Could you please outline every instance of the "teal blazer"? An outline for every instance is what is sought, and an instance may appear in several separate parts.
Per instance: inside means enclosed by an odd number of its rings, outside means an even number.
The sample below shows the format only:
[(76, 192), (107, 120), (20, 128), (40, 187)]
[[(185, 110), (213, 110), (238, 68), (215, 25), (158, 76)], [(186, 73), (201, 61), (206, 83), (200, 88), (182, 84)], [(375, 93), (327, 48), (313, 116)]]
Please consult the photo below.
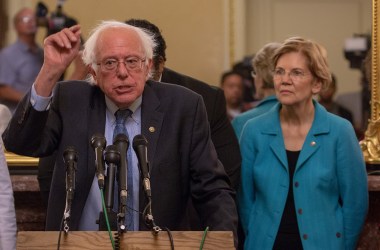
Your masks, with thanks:
[(314, 102), (315, 110), (315, 117), (311, 128), (306, 138), (298, 159), (293, 179), (293, 183), (289, 183), (288, 165), (282, 132), (280, 125), (279, 114), (281, 104), (277, 104), (268, 112), (247, 122), (240, 139), (242, 159), (241, 185), (238, 194), (238, 203), (239, 213), (245, 235), (245, 249), (260, 250), (272, 249), (278, 230), (289, 189), (289, 185), (293, 185), (294, 196), (298, 225), (304, 250), (324, 250), (355, 249), (356, 244), (364, 223), (368, 208), (368, 194), (366, 170), (362, 152), (352, 126), (347, 120), (327, 112), (320, 104)]
[(242, 130), (247, 121), (264, 113), (271, 109), (274, 105), (278, 103), (278, 101), (275, 95), (272, 95), (265, 98), (257, 104), (257, 106), (253, 108), (252, 109), (242, 113), (235, 117), (231, 122), (233, 128), (237, 137), (240, 138)]

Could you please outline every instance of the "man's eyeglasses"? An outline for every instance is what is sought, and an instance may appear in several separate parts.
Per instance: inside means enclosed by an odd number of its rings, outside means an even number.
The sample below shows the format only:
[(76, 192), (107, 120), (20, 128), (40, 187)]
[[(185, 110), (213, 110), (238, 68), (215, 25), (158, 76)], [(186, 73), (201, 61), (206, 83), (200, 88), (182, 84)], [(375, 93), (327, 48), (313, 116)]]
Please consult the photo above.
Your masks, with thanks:
[(113, 71), (118, 67), (120, 62), (123, 63), (128, 71), (133, 71), (140, 70), (142, 67), (143, 62), (145, 62), (146, 58), (132, 57), (128, 57), (126, 58), (121, 60), (111, 59), (106, 59), (103, 61), (99, 63), (96, 64), (99, 65), (100, 65), (101, 69), (105, 70), (106, 71)]
[(276, 79), (281, 79), (287, 74), (288, 74), (289, 78), (293, 81), (298, 81), (304, 78), (308, 73), (301, 71), (303, 70), (298, 69), (294, 69), (287, 73), (284, 69), (280, 68), (276, 68), (273, 72), (273, 78)]

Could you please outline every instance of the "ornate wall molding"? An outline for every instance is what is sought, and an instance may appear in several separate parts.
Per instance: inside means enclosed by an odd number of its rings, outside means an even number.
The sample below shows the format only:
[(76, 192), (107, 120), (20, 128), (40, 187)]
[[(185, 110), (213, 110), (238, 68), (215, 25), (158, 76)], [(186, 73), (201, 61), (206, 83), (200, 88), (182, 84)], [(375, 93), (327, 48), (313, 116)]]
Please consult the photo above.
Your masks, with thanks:
[(379, 34), (380, 30), (379, 25), (379, 19), (380, 15), (379, 10), (379, 0), (372, 0), (372, 25), (371, 58), (370, 65), (367, 67), (370, 67), (371, 87), (371, 115), (369, 120), (367, 129), (365, 133), (365, 138), (360, 142), (364, 157), (367, 164), (371, 164), (376, 165), (380, 164), (380, 112), (379, 114), (380, 106), (379, 83), (379, 64), (380, 66), (379, 57)]

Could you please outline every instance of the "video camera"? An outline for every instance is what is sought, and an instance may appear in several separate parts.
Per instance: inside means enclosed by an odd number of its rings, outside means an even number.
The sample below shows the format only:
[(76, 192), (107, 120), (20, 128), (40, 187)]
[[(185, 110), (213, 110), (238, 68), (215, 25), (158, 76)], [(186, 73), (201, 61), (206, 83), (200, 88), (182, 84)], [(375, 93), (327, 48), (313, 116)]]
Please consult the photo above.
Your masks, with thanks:
[(363, 60), (364, 60), (371, 46), (371, 39), (370, 35), (364, 34), (356, 34), (352, 37), (348, 38), (345, 41), (344, 52), (345, 57), (350, 63), (350, 68), (355, 69), (362, 69)]
[(57, 6), (55, 11), (50, 14), (50, 16), (48, 16), (49, 11), (47, 7), (44, 3), (40, 1), (40, 2), (37, 3), (36, 10), (36, 14), (38, 22), (38, 26), (45, 27), (47, 28), (47, 36), (55, 33), (58, 32), (64, 28), (67, 28), (72, 26), (78, 23), (75, 19), (66, 15), (63, 11), (63, 2), (65, 1), (58, 1)]

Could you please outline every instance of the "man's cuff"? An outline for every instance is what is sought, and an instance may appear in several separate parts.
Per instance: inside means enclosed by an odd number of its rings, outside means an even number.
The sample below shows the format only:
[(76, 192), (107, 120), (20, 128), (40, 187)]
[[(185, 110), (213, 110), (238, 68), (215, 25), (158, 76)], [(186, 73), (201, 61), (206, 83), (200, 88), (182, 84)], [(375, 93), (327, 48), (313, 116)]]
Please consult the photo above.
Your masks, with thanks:
[(49, 109), (50, 107), (51, 100), (53, 96), (53, 94), (52, 94), (48, 97), (43, 97), (38, 95), (36, 92), (34, 84), (33, 84), (31, 89), (31, 93), (30, 102), (33, 108), (38, 111), (45, 111)]

